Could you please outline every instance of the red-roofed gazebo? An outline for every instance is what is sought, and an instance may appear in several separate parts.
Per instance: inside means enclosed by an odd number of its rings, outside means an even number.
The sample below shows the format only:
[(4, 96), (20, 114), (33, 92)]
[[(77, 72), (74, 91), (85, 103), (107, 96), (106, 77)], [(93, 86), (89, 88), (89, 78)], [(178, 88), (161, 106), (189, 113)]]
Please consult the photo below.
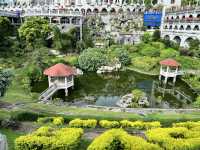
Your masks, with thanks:
[(159, 79), (160, 81), (163, 75), (165, 78), (164, 82), (165, 84), (167, 83), (167, 79), (170, 77), (174, 78), (173, 79), (173, 83), (177, 82), (176, 81), (176, 78), (179, 74), (180, 76), (180, 66), (181, 66), (176, 60), (170, 58), (160, 61), (160, 66), (161, 64), (160, 70), (160, 74)]
[(49, 68), (44, 70), (44, 74), (52, 77), (62, 77), (74, 75), (76, 74), (74, 68), (70, 67), (72, 66), (65, 65), (61, 63), (57, 64)]
[(180, 65), (176, 60), (172, 59), (168, 58), (170, 59), (167, 59), (160, 61), (160, 64), (166, 66), (175, 67), (179, 67)]
[(44, 101), (45, 100), (49, 99), (57, 90), (64, 89), (67, 96), (68, 94), (68, 88), (74, 86), (74, 75), (76, 75), (76, 73), (75, 69), (70, 66), (60, 63), (44, 70), (43, 74), (48, 76), (49, 88), (44, 91), (40, 96), (39, 99)]

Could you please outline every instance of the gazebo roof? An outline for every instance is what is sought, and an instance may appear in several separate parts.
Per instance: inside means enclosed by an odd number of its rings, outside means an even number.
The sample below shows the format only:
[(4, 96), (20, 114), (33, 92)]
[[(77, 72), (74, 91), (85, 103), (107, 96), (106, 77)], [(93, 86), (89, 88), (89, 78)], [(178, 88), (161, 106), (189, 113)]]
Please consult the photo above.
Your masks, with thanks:
[(179, 67), (180, 65), (176, 60), (172, 59), (168, 58), (170, 59), (166, 59), (159, 62), (161, 63), (159, 64), (172, 67)]
[(44, 70), (43, 74), (46, 75), (54, 77), (63, 77), (72, 75), (76, 75), (76, 71), (70, 66), (62, 64), (63, 63), (59, 63), (51, 67)]

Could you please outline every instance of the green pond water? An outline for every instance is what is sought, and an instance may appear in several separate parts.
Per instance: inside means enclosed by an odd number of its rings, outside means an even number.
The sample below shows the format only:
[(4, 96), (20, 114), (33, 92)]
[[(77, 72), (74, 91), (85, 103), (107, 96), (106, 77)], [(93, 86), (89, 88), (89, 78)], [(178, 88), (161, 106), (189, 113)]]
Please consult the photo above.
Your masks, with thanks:
[[(154, 77), (141, 74), (131, 71), (123, 71), (125, 72), (108, 73), (110, 74), (99, 75), (95, 73), (85, 73), (81, 76), (77, 76), (75, 79), (75, 85), (74, 89), (69, 89), (69, 96), (65, 97), (64, 90), (59, 91), (53, 96), (63, 99), (68, 102), (74, 102), (72, 103), (83, 102), (86, 104), (90, 104), (101, 106), (116, 106), (116, 102), (123, 96), (129, 93), (134, 89), (140, 89), (146, 93), (151, 108), (186, 108), (190, 107), (191, 102), (195, 99), (195, 95), (194, 95), (192, 90), (183, 82), (179, 78), (176, 83), (175, 87), (168, 85), (167, 87), (159, 86), (162, 90), (158, 88), (158, 77)], [(48, 83), (47, 78), (46, 80), (33, 84), (32, 89), (33, 92), (38, 92), (40, 93), (48, 87)], [(185, 95), (189, 100), (182, 97), (176, 93), (174, 94), (168, 94), (170, 93), (163, 90), (165, 89), (170, 90), (170, 88), (172, 92), (173, 89)], [(158, 96), (162, 96), (162, 102), (157, 102)]]

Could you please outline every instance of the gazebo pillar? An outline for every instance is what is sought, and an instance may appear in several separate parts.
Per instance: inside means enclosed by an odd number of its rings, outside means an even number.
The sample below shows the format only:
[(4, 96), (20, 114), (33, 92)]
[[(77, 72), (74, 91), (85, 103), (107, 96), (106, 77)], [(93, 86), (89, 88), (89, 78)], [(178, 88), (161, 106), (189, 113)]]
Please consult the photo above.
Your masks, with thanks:
[(176, 67), (176, 69), (175, 74), (176, 74), (173, 79), (173, 80), (174, 85), (176, 81), (176, 77), (178, 73), (178, 67)]
[(51, 85), (51, 76), (48, 76), (48, 82), (50, 88)]

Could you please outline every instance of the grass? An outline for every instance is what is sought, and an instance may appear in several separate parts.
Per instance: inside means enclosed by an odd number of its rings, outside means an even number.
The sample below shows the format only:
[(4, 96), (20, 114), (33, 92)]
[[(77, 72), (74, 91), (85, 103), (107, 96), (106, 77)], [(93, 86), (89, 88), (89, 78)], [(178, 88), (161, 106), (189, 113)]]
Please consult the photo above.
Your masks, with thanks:
[(24, 83), (23, 83), (24, 81), (23, 80), (25, 79), (23, 75), (24, 74), (23, 70), (15, 70), (14, 74), (16, 75), (14, 77), (11, 84), (6, 92), (5, 96), (1, 99), (4, 101), (10, 103), (28, 102), (31, 102), (33, 99), (31, 94), (28, 89), (24, 87)]
[(100, 110), (93, 108), (80, 108), (64, 106), (47, 105), (45, 104), (33, 103), (31, 104), (27, 104), (23, 106), (22, 106), (20, 111), (30, 112), (30, 111), (35, 113), (36, 115), (41, 114), (43, 114), (53, 116), (62, 116), (68, 121), (77, 118), (87, 119), (91, 118), (99, 120), (105, 119), (110, 120), (124, 120), (122, 119), (134, 120), (155, 121), (159, 121), (165, 126), (171, 125), (173, 122), (188, 121), (195, 121), (200, 120), (200, 112), (185, 112), (181, 113), (171, 112), (150, 113), (145, 115), (135, 114), (137, 113), (121, 112), (117, 112)]
[(62, 115), (67, 116), (73, 118), (77, 117), (80, 118), (88, 118), (105, 119), (113, 119), (117, 120), (126, 119), (137, 120), (142, 118), (140, 115), (131, 113), (123, 112), (116, 112), (99, 110), (94, 108), (80, 108), (64, 106), (47, 105), (45, 104), (33, 103), (31, 104), (26, 104), (26, 105), (21, 107), (21, 109), (28, 110), (26, 111), (31, 110), (35, 112), (47, 113), (52, 114)]
[(10, 129), (0, 129), (0, 133), (1, 133), (5, 135), (6, 135), (7, 139), (8, 145), (9, 150), (14, 150), (14, 142), (16, 138), (24, 134), (22, 133), (21, 133), (14, 131)]
[(10, 117), (10, 112), (6, 110), (0, 109), (0, 120), (3, 120), (11, 118)]

